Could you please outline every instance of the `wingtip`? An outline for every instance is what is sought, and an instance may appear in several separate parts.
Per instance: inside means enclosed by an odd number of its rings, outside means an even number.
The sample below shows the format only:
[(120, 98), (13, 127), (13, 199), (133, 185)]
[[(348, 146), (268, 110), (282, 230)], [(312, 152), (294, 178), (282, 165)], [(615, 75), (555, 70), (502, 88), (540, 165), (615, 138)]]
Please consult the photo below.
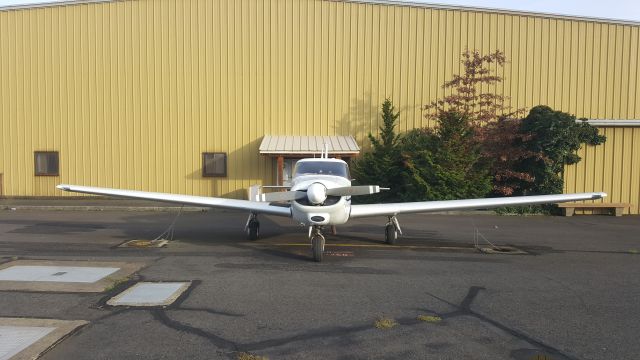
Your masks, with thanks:
[(56, 186), (57, 189), (65, 191), (69, 191), (69, 186), (64, 184), (60, 184)]
[(607, 193), (603, 192), (598, 192), (600, 193), (597, 193), (598, 198), (603, 198), (607, 197)]

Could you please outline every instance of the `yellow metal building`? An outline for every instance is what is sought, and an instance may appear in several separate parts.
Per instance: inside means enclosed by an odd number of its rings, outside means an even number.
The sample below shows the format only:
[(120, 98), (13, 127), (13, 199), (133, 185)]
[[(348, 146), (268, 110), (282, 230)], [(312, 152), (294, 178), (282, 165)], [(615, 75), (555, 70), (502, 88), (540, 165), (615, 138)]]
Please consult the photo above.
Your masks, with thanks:
[[(366, 135), (379, 127), (378, 110), (383, 98), (390, 97), (401, 111), (400, 131), (430, 125), (421, 114), (420, 107), (445, 93), (440, 84), (461, 70), (460, 55), (466, 48), (488, 52), (502, 49), (510, 61), (501, 73), (505, 80), (496, 90), (511, 97), (512, 107), (529, 107), (540, 104), (598, 121), (608, 140), (605, 145), (581, 150), (582, 162), (566, 169), (566, 191), (607, 191), (610, 195), (605, 201), (632, 203), (631, 213), (640, 213), (640, 124), (640, 113), (639, 23), (504, 11), (379, 1), (288, 0), (127, 0), (72, 2), (47, 6), (0, 9), (0, 196), (63, 196), (54, 186), (64, 183), (200, 195), (243, 197), (250, 184), (275, 182), (275, 160), (258, 154), (260, 142), (265, 135), (352, 135), (366, 151)], [(226, 153), (225, 177), (204, 177), (202, 169), (204, 152)], [(58, 152), (58, 176), (36, 176), (48, 170), (35, 162), (38, 151)]]

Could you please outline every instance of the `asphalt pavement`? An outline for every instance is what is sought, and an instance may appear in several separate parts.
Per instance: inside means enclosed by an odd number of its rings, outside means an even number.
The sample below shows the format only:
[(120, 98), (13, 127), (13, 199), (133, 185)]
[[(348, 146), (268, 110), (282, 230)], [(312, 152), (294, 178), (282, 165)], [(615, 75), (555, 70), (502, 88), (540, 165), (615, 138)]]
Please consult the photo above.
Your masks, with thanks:
[[(0, 263), (21, 260), (115, 261), (145, 264), (135, 275), (101, 293), (0, 291), (0, 317), (84, 320), (89, 322), (42, 355), (44, 359), (238, 359), (252, 355), (280, 359), (637, 359), (640, 352), (640, 216), (517, 217), (488, 215), (408, 215), (399, 217), (405, 235), (395, 247), (383, 243), (385, 218), (361, 219), (337, 228), (337, 235), (327, 235), (325, 262), (312, 263), (306, 237), (307, 230), (283, 218), (262, 216), (259, 241), (247, 241), (243, 229), (247, 215), (233, 212), (185, 212), (177, 219), (173, 240), (164, 248), (118, 248), (124, 241), (155, 239), (175, 219), (176, 212), (84, 211), (0, 210)], [(170, 306), (145, 309), (107, 306), (105, 301), (140, 280), (155, 281), (193, 281), (188, 291)], [(525, 252), (521, 255), (480, 253), (473, 245), (476, 237), (480, 244), (510, 245)]]

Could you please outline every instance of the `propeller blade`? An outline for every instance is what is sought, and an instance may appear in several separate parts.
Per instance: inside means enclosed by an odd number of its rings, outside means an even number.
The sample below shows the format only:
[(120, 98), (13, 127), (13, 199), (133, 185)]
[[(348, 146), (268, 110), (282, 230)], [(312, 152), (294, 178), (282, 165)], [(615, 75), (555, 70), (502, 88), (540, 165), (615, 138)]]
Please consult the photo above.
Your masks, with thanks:
[(342, 187), (327, 189), (327, 195), (338, 196), (351, 196), (366, 195), (378, 193), (382, 190), (387, 190), (384, 188), (380, 188), (380, 186), (374, 185), (365, 185), (363, 186), (354, 186)]
[(275, 192), (260, 194), (256, 195), (256, 201), (266, 202), (289, 201), (307, 197), (306, 192), (300, 191), (288, 191), (284, 192)]

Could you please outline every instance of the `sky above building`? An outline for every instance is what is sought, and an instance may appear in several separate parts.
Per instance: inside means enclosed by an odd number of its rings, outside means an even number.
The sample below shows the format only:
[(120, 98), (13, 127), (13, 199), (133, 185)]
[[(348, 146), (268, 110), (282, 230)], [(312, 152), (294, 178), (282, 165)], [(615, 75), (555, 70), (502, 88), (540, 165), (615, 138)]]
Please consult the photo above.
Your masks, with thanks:
[[(565, 15), (580, 16), (640, 21), (640, 0), (612, 0), (608, 1), (598, 0), (513, 0), (442, 0), (433, 2), (429, 1), (413, 0), (413, 2), (438, 3), (443, 4), (490, 8), (551, 13)], [(40, 3), (63, 2), (66, 0), (0, 0), (0, 6), (31, 4)]]

